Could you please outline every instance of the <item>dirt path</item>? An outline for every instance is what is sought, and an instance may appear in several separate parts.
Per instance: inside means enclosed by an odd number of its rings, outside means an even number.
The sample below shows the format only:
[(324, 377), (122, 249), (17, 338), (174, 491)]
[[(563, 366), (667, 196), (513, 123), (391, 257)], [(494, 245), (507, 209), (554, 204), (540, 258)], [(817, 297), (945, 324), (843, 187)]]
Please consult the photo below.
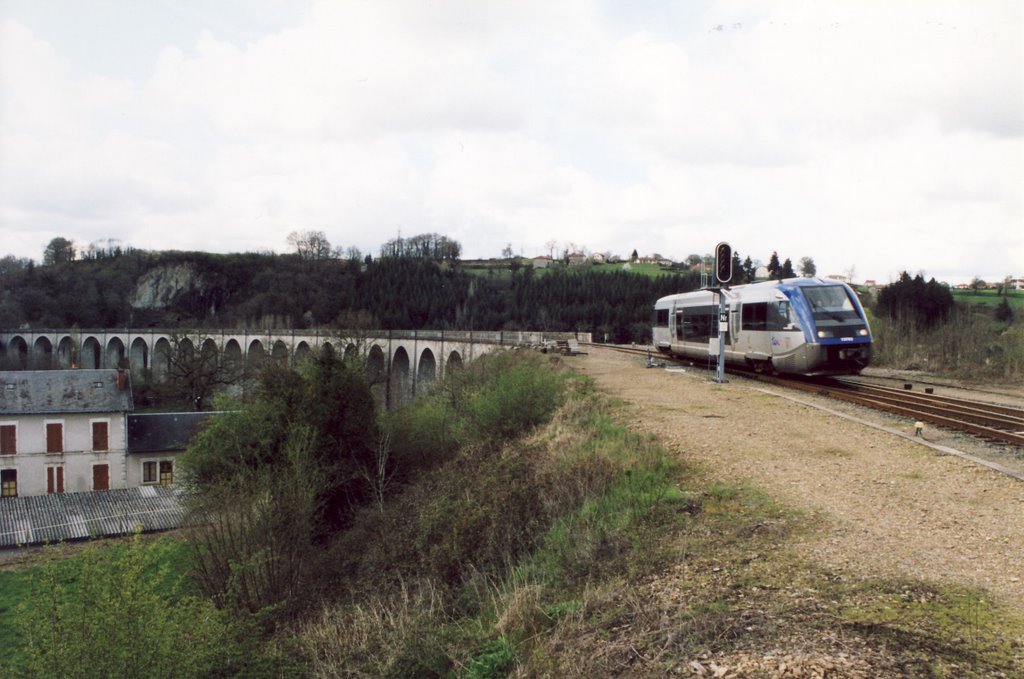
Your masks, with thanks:
[(594, 378), (603, 390), (630, 403), (639, 430), (656, 433), (668, 449), (676, 452), (686, 461), (701, 464), (723, 480), (748, 481), (789, 505), (821, 518), (825, 529), (805, 538), (798, 548), (818, 562), (854, 575), (907, 576), (941, 582), (982, 586), (1024, 614), (1024, 483), (954, 457), (941, 455), (922, 445), (762, 391), (740, 382), (721, 385), (709, 381), (703, 371), (670, 371), (644, 368), (645, 359), (596, 348), (589, 355), (568, 359), (569, 364)]

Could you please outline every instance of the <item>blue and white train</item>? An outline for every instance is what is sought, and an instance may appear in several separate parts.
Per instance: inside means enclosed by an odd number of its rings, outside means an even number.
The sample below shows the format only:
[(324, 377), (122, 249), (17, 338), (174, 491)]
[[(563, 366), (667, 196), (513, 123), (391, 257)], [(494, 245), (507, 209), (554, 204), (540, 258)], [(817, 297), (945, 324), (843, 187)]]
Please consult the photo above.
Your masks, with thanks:
[(872, 352), (872, 335), (864, 312), (854, 291), (845, 283), (814, 278), (794, 278), (780, 281), (768, 281), (736, 286), (721, 290), (725, 297), (725, 314), (719, 323), (719, 300), (717, 291), (705, 290), (667, 296), (657, 300), (654, 309), (653, 343), (659, 351), (675, 356), (701, 360), (717, 360), (720, 324), (726, 362), (760, 371), (807, 375), (837, 375), (858, 373), (870, 363)]

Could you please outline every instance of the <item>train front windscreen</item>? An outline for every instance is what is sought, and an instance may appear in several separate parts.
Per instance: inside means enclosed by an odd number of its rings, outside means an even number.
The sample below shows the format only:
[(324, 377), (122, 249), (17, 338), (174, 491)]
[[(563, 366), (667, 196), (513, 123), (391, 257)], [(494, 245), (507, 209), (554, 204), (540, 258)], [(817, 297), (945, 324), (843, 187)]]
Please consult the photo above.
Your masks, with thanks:
[(805, 287), (800, 289), (809, 305), (816, 328), (818, 339), (864, 337), (869, 334), (864, 320), (860, 316), (845, 287), (838, 285), (833, 286)]

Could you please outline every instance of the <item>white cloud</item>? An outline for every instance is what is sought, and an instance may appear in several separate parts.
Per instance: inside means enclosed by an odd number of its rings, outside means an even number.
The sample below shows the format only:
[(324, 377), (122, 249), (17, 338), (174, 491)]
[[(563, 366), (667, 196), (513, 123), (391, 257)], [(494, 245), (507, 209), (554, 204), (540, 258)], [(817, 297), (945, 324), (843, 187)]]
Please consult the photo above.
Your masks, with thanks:
[(83, 241), (114, 236), (139, 247), (218, 250), (283, 249), (291, 229), (323, 229), (333, 243), (371, 251), (397, 233), (445, 232), (461, 241), (468, 256), (496, 256), (508, 241), (528, 254), (545, 251), (548, 239), (626, 254), (633, 249), (679, 256), (707, 251), (723, 237), (754, 258), (813, 256), (823, 274), (855, 267), (860, 276), (885, 279), (906, 267), (957, 280), (1024, 273), (1024, 224), (1020, 187), (1024, 182), (1024, 92), (1021, 8), (1015, 3), (805, 3), (717, 2), (704, 6), (625, 7), (589, 2), (312, 3), (306, 13), (273, 29), (239, 18), (232, 32), (232, 4), (226, 1), (175, 15), (197, 30), (173, 32), (149, 47), (153, 65), (141, 79), (85, 70), (71, 43), (45, 41), (40, 30), (8, 17), (0, 29), (0, 219), (6, 250), (36, 258), (47, 238), (62, 234)]

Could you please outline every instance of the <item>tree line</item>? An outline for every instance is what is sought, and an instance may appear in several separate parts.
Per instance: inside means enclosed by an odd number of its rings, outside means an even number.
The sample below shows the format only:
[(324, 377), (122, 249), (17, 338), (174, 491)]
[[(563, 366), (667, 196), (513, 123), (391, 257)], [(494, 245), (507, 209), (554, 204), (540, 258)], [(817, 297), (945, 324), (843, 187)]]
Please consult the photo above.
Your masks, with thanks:
[[(95, 258), (60, 261), (43, 267), (9, 257), (0, 262), (0, 327), (150, 327), (173, 328), (252, 327), (372, 327), (382, 329), (539, 330), (592, 332), (596, 338), (615, 342), (646, 341), (650, 335), (650, 309), (658, 297), (699, 287), (699, 274), (683, 271), (652, 277), (622, 271), (566, 270), (538, 272), (527, 266), (504, 272), (479, 275), (463, 270), (455, 256), (459, 247), (447, 238), (429, 236), (390, 244), (384, 251), (404, 253), (358, 259), (329, 256), (325, 243), (304, 238), (297, 253), (284, 255), (249, 253), (236, 254), (130, 251)], [(137, 294), (143, 277), (161, 270), (187, 270), (191, 277), (163, 307), (142, 308)]]

